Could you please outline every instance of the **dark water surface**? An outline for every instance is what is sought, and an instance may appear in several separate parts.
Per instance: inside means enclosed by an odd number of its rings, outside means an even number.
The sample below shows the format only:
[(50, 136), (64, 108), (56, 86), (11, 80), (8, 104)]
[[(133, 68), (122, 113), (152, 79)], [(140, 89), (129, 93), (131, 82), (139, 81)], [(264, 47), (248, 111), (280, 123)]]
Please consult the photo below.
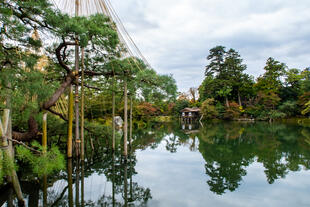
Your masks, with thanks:
[[(300, 123), (267, 123), (263, 122), (253, 123), (223, 122), (204, 123), (204, 127), (174, 125), (155, 125), (147, 129), (134, 131), (132, 143), (132, 153), (126, 164), (120, 154), (121, 148), (114, 154), (106, 153), (106, 147), (102, 147), (94, 152), (88, 151), (86, 160), (84, 164), (69, 161), (67, 170), (48, 177), (44, 186), (44, 179), (31, 181), (31, 174), (25, 173), (21, 175), (22, 190), (29, 206), (64, 206), (148, 206), (152, 207), (179, 206), (243, 206), (282, 206), (310, 206), (310, 127), (304, 126)], [(6, 200), (14, 197), (8, 189), (2, 196), (1, 205), (9, 206)], [(46, 195), (43, 188), (47, 189)]]

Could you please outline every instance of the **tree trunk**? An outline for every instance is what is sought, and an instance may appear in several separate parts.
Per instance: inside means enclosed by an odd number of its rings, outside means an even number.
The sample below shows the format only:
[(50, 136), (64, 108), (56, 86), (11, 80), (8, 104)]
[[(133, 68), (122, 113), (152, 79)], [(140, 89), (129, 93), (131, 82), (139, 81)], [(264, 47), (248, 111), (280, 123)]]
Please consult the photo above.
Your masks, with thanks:
[(126, 161), (127, 159), (127, 144), (128, 128), (128, 114), (127, 116), (128, 109), (128, 105), (127, 101), (128, 103), (127, 90), (127, 77), (125, 77), (124, 82), (124, 156)]
[(239, 106), (242, 106), (242, 103), (239, 90), (238, 91), (238, 98)]
[(229, 107), (229, 102), (227, 97), (225, 97), (226, 107), (229, 108), (230, 106)]

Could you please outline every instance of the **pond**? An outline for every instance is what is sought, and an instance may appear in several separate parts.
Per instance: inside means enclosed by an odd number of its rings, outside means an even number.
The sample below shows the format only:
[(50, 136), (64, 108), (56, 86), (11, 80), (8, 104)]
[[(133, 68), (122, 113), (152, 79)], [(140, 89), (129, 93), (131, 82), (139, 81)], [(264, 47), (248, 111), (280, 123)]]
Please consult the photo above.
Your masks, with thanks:
[[(131, 146), (131, 152), (126, 163), (121, 155), (121, 147), (114, 153), (107, 152), (106, 148), (97, 146), (94, 152), (88, 150), (85, 162), (68, 161), (67, 170), (58, 173), (38, 180), (31, 180), (31, 176), (24, 168), (20, 173), (22, 190), (29, 206), (148, 206), (152, 207), (179, 206), (274, 206), (309, 206), (310, 202), (309, 190), (310, 182), (310, 127), (305, 126), (301, 123), (272, 123), (260, 122), (254, 123), (226, 122), (213, 122), (200, 125), (183, 125), (177, 124), (153, 125), (146, 129), (138, 129), (134, 130)], [(1, 190), (0, 204), (5, 207), (15, 203), (13, 192), (10, 188), (4, 186)]]

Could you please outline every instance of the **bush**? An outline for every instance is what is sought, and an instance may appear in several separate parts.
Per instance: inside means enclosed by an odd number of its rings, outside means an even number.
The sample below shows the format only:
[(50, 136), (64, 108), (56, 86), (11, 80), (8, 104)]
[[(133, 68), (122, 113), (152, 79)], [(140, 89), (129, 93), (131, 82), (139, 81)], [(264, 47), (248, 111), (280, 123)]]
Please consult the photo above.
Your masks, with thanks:
[(270, 110), (272, 111), (262, 111), (258, 117), (257, 118), (258, 120), (262, 120), (264, 121), (269, 120), (273, 120), (277, 119), (284, 118), (287, 116), (285, 113), (275, 110)]
[(216, 118), (218, 116), (218, 112), (215, 107), (214, 104), (214, 99), (212, 98), (208, 99), (207, 99), (202, 103), (201, 110), (201, 111), (204, 117), (204, 119), (209, 119)]
[(223, 118), (224, 116), (224, 114), (226, 110), (225, 111), (225, 106), (219, 102), (218, 101), (215, 107), (217, 112), (218, 112), (218, 116), (219, 118)]
[(40, 155), (36, 155), (34, 154), (28, 149), (23, 146), (17, 146), (17, 158), (22, 161), (26, 162), (30, 164), (32, 169), (33, 169), (33, 173), (37, 174), (39, 177), (43, 175), (47, 175), (55, 171), (64, 169), (65, 167), (65, 162), (64, 157), (60, 152), (56, 146), (52, 146), (46, 153), (42, 153), (43, 151), (43, 147), (38, 143), (33, 141), (32, 146), (38, 148), (41, 153)]
[(276, 110), (273, 110), (269, 112), (269, 118), (272, 119), (276, 119), (285, 118), (287, 116), (286, 113), (281, 112)]
[(260, 111), (259, 107), (255, 106), (247, 106), (249, 107), (245, 108), (245, 112), (244, 113), (248, 116), (252, 118), (252, 117), (256, 118), (257, 117), (261, 114), (261, 109)]
[(297, 114), (298, 112), (297, 102), (295, 101), (287, 101), (285, 102), (281, 105), (279, 106), (279, 110), (284, 113), (288, 115), (287, 116), (291, 117)]
[(224, 116), (225, 119), (232, 119), (239, 118), (241, 113), (241, 109), (239, 105), (237, 103), (233, 102), (229, 104), (231, 106), (227, 108), (226, 109)]

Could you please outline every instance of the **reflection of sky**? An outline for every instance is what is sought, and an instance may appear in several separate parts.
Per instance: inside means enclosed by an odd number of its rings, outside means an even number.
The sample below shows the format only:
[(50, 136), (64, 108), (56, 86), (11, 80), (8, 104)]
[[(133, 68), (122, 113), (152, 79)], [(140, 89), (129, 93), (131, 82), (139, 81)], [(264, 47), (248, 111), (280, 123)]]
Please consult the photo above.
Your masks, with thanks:
[[(135, 168), (138, 174), (133, 177), (133, 182), (137, 182), (140, 186), (151, 190), (152, 199), (148, 202), (148, 206), (153, 207), (166, 207), (175, 206), (182, 207), (188, 206), (192, 207), (199, 206), (214, 206), (218, 207), (227, 206), (257, 207), (260, 206), (269, 207), (279, 206), (283, 207), (296, 206), (307, 206), (310, 202), (309, 192), (310, 180), (310, 172), (302, 170), (298, 172), (289, 172), (285, 178), (276, 180), (272, 185), (268, 184), (264, 171), (265, 169), (261, 163), (255, 162), (246, 168), (247, 173), (240, 185), (234, 192), (227, 192), (222, 195), (218, 195), (210, 191), (207, 182), (209, 178), (205, 173), (205, 162), (199, 151), (193, 152), (186, 146), (179, 146), (176, 153), (171, 153), (166, 150), (166, 142), (164, 140), (155, 150), (149, 149), (136, 151), (137, 160), (137, 164)], [(96, 202), (104, 195), (111, 196), (112, 192), (112, 184), (106, 180), (106, 176), (95, 173), (85, 179), (85, 201), (91, 200)], [(59, 186), (66, 186), (63, 180), (54, 184), (54, 188), (64, 189)], [(120, 194), (116, 196), (117, 200), (123, 202)], [(75, 189), (75, 184), (72, 188)], [(73, 192), (74, 197), (76, 192)]]
[(176, 154), (172, 154), (165, 149), (165, 143), (162, 143), (157, 149), (153, 150), (149, 149), (144, 151), (137, 152), (137, 158), (138, 162), (136, 168), (138, 175), (134, 178), (140, 185), (150, 188), (153, 199), (149, 202), (149, 206), (220, 206), (300, 206), (307, 206), (310, 202), (309, 192), (310, 180), (310, 175), (309, 171), (290, 172), (284, 179), (276, 180), (274, 184), (270, 185), (267, 181), (262, 164), (255, 162), (247, 168), (247, 174), (236, 191), (219, 196), (210, 191), (207, 183), (208, 177), (205, 173), (204, 161), (199, 152), (192, 152), (186, 147), (179, 147)]

